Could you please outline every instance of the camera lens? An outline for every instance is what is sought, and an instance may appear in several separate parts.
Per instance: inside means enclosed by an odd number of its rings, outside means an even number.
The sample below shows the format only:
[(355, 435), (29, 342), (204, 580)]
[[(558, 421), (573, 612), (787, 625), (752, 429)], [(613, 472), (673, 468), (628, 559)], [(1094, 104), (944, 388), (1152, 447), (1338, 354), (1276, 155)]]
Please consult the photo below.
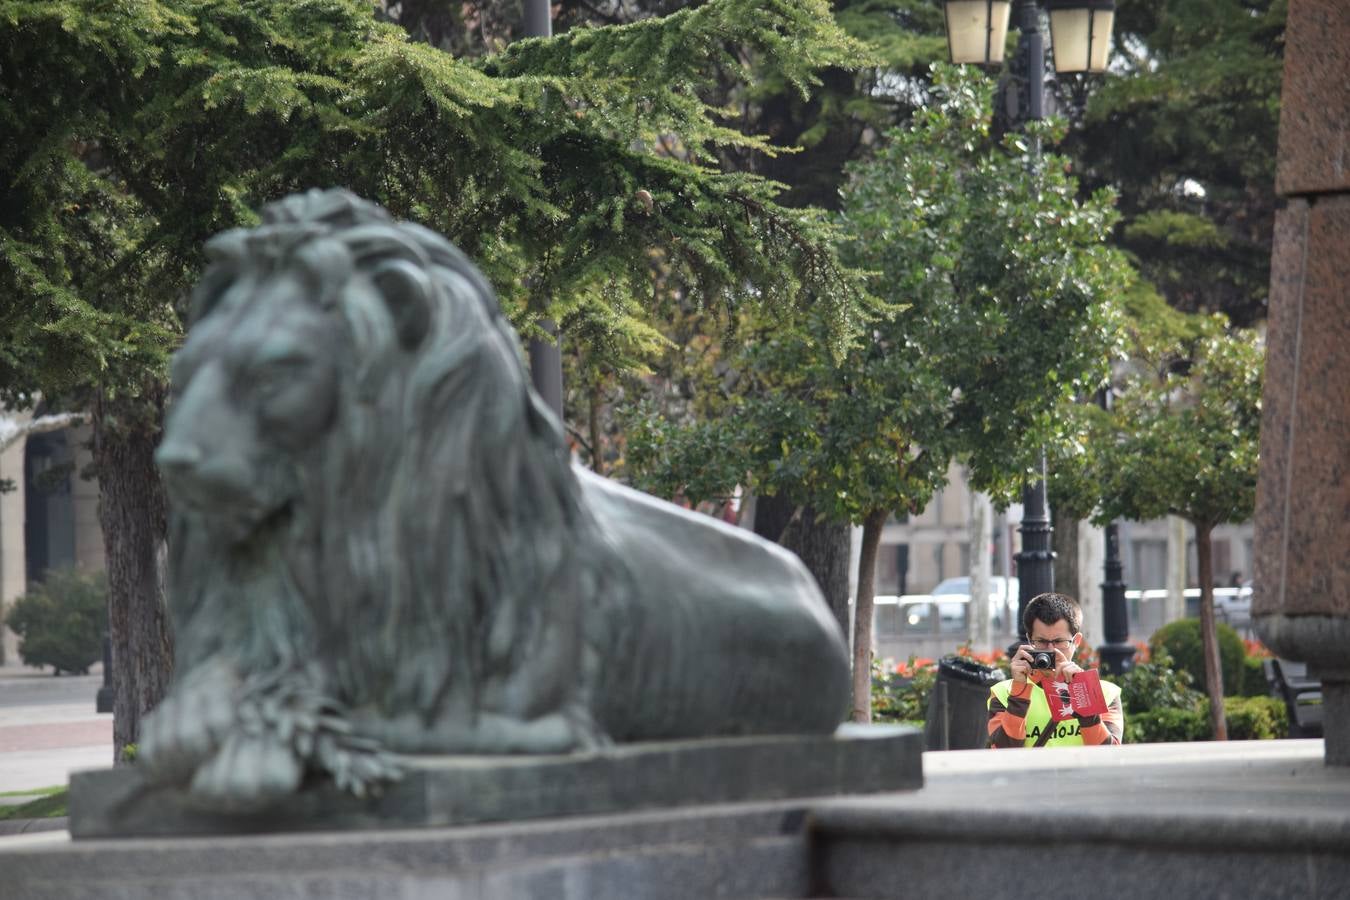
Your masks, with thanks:
[(1051, 654), (1047, 651), (1041, 651), (1033, 652), (1032, 668), (1041, 669), (1050, 669), (1054, 668), (1054, 660)]

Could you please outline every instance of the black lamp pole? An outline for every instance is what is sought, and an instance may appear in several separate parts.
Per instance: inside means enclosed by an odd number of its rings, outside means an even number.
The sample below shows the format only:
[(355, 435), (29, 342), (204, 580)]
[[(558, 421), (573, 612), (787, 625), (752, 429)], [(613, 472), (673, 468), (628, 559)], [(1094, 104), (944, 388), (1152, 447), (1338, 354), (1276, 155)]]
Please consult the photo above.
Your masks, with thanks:
[[(1038, 476), (1023, 488), (1022, 550), (1016, 555), (1019, 587), (1017, 628), (1020, 632), (1026, 606), (1036, 595), (1054, 590), (1052, 536), (1053, 530), (1045, 488), (1046, 461), (1043, 450), (1040, 455)], [(1018, 92), (1012, 122), (1014, 127), (1043, 118), (1046, 74), (1044, 38), (1041, 28), (1041, 12), (1035, 0), (1020, 0), (1017, 10), (1020, 35), (1016, 52), (1011, 64), (1009, 89)]]
[(1114, 521), (1105, 528), (1106, 554), (1102, 587), (1105, 643), (1097, 649), (1103, 669), (1112, 676), (1120, 676), (1132, 668), (1135, 649), (1128, 641), (1128, 614), (1125, 594), (1126, 586), (1123, 580), (1123, 568), (1120, 556), (1118, 525)]
[[(1054, 591), (1054, 575), (1052, 541), (1053, 530), (1045, 489), (1045, 456), (1043, 450), (1040, 456), (1038, 477), (1023, 489), (1022, 549), (1016, 556), (1019, 587), (1017, 628), (1020, 634), (1025, 610), (1031, 599), (1039, 594)], [(1022, 643), (1019, 638), (1014, 645)]]
[(103, 682), (96, 696), (96, 713), (110, 713), (114, 712), (115, 693), (112, 680), (112, 659), (111, 642), (109, 634), (105, 632), (102, 639), (103, 673)]
[[(528, 352), (530, 364), (532, 386), (550, 409), (563, 421), (563, 394), (560, 343), (556, 323), (548, 319), (542, 323), (542, 329), (554, 337), (553, 341), (536, 338), (529, 341)], [(524, 19), (524, 36), (529, 37), (552, 37), (551, 0), (525, 0), (523, 5)]]
[[(1015, 10), (1019, 38), (1016, 52), (1010, 61), (1008, 77), (1002, 82), (1002, 120), (1013, 130), (1044, 117), (1047, 70), (1039, 0), (1017, 0)], [(1115, 0), (1045, 0), (1062, 72), (1105, 71), (1109, 34), (1115, 11)], [(1029, 601), (1037, 595), (1054, 590), (1051, 518), (1045, 491), (1046, 460), (1042, 449), (1036, 473), (1023, 489), (1022, 551), (1017, 554), (1019, 585), (1019, 627)], [(944, 7), (950, 56), (957, 63), (996, 64), (1003, 60), (1003, 45), (1012, 10), (1008, 0), (988, 0), (983, 4), (947, 0)], [(1033, 152), (1039, 165), (1040, 146), (1038, 140)]]
[[(1128, 642), (1129, 631), (1128, 614), (1119, 545), (1119, 529), (1116, 522), (1111, 522), (1105, 528), (1105, 545), (1104, 580), (1101, 585), (1102, 593), (1105, 643), (1097, 649), (1105, 673), (1119, 677), (1132, 668), (1135, 650)], [(1105, 411), (1111, 408), (1111, 391), (1109, 386), (1099, 393), (1099, 404)]]

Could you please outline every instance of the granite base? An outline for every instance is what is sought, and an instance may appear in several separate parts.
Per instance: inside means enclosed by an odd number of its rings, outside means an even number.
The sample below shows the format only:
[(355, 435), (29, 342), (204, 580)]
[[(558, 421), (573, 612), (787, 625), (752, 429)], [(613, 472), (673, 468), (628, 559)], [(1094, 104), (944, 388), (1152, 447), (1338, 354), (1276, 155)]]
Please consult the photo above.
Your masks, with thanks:
[(149, 786), (134, 767), (78, 773), (71, 780), (70, 831), (75, 839), (316, 831), (445, 826), (551, 818), (699, 805), (749, 802), (917, 789), (922, 786), (922, 731), (907, 726), (844, 726), (834, 735), (761, 736), (622, 745), (593, 753), (556, 756), (484, 757), (454, 756), (407, 758), (405, 776), (374, 798), (355, 798), (324, 784), (305, 790), (274, 807), (250, 813), (226, 813), (201, 808), (181, 789)]

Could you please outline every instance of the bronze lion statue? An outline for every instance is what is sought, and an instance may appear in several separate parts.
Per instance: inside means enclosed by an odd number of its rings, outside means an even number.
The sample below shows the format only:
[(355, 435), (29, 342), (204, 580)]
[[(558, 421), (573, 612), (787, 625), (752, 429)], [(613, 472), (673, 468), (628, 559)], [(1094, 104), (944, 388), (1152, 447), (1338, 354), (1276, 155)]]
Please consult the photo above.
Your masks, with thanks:
[(758, 733), (831, 732), (847, 710), (848, 667), (846, 646), (814, 582), (796, 557), (751, 534), (613, 483), (571, 464), (558, 422), (531, 391), (514, 334), (480, 272), (444, 238), (342, 191), (315, 191), (269, 205), (259, 227), (225, 232), (207, 245), (210, 264), (192, 298), (189, 334), (172, 362), (173, 398), (157, 459), (171, 503), (169, 591), (177, 660), (174, 685), (144, 726), (138, 761), (152, 783), (185, 786), (198, 800), (224, 808), (256, 806), (292, 793), (307, 776), (328, 777), (357, 794), (398, 773), (399, 754), (563, 753), (620, 742)]

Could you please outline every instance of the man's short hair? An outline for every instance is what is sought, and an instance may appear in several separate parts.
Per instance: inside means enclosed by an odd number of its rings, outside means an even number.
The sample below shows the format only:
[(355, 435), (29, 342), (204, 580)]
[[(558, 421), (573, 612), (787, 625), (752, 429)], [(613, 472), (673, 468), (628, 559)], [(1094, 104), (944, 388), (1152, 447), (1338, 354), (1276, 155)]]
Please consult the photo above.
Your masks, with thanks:
[(1069, 625), (1072, 635), (1076, 635), (1081, 631), (1082, 611), (1078, 601), (1069, 595), (1053, 592), (1048, 592), (1037, 595), (1029, 601), (1023, 615), (1024, 634), (1029, 640), (1033, 623), (1038, 620), (1044, 624), (1051, 625), (1064, 619)]

